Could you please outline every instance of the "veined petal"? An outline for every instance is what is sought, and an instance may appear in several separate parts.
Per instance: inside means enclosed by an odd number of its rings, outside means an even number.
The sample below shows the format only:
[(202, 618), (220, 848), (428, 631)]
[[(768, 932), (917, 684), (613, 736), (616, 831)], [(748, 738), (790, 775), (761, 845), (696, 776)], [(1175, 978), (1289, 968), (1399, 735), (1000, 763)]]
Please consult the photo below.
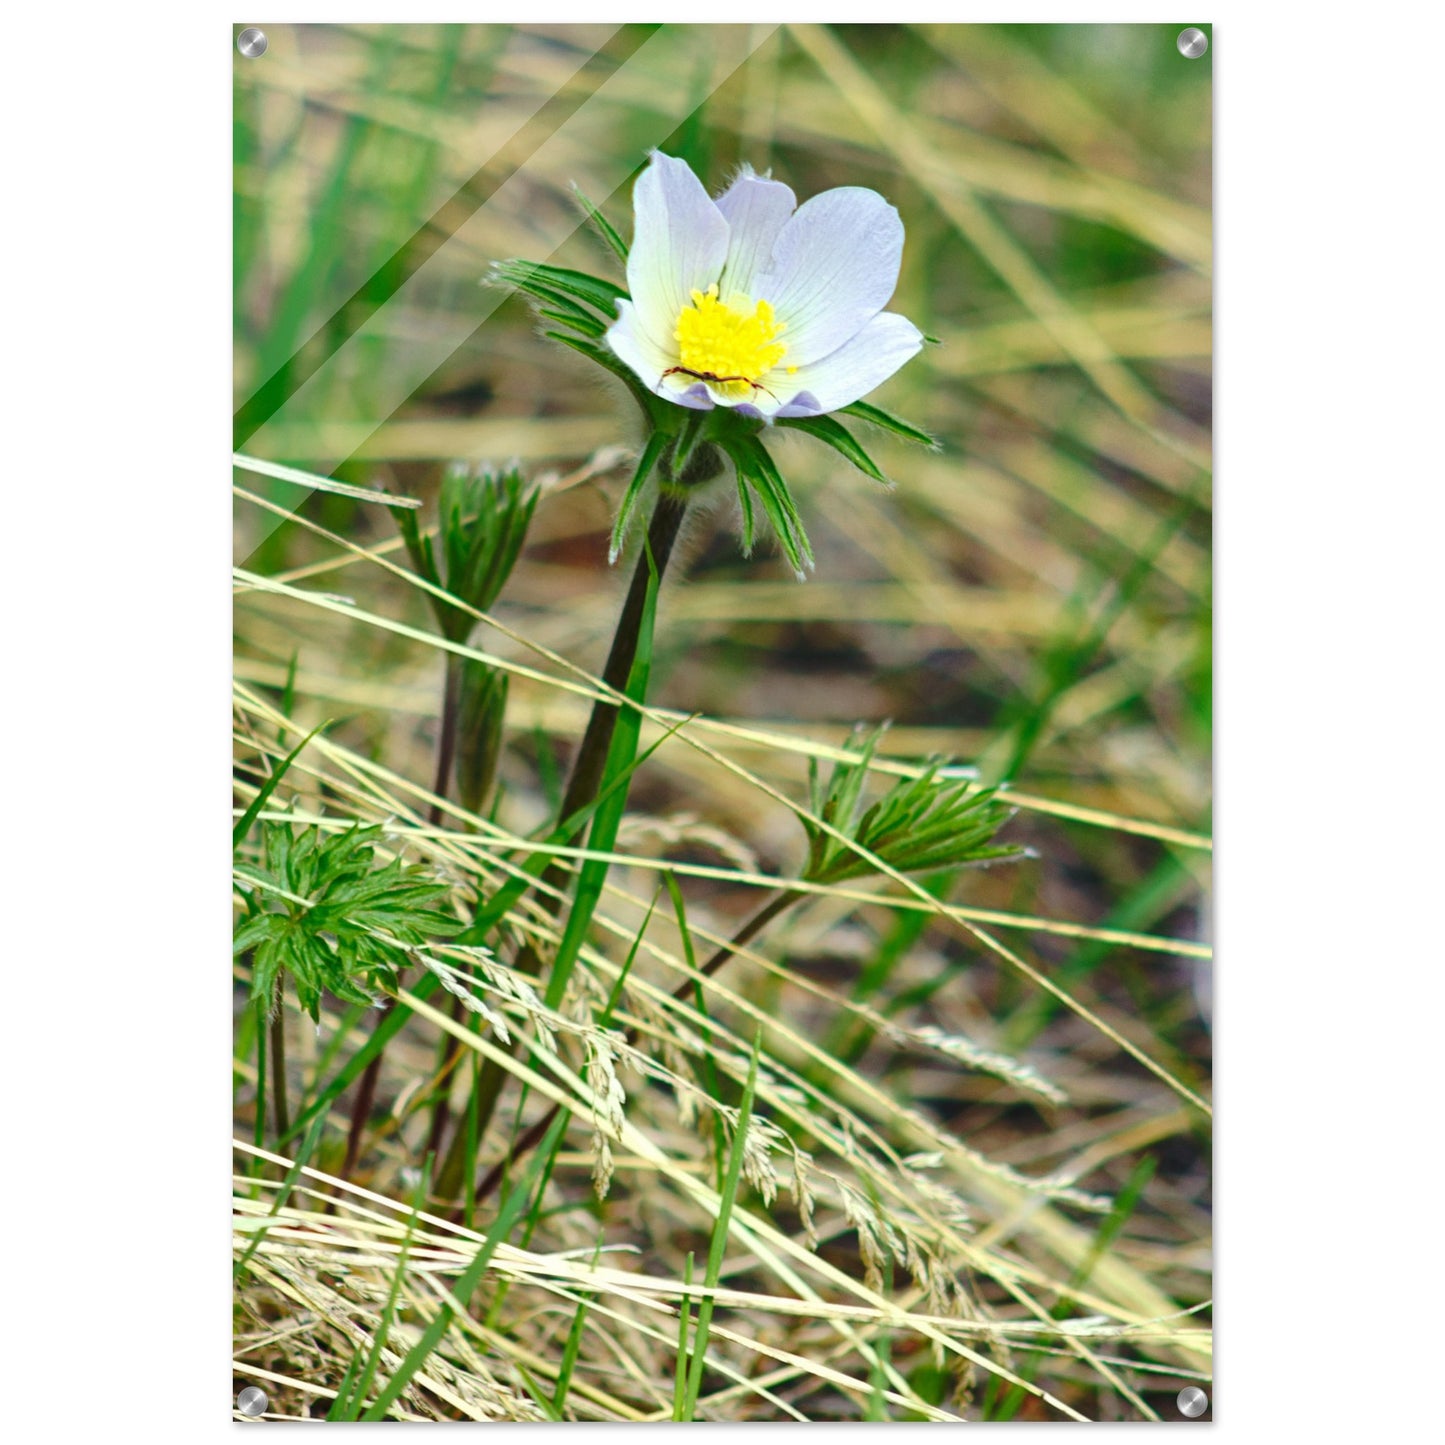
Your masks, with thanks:
[(877, 193), (867, 188), (839, 187), (805, 201), (782, 228), (774, 242), (772, 267), (757, 277), (755, 296), (770, 302), (778, 319), (787, 325), (788, 365), (806, 366), (836, 352), (881, 311), (895, 289), (900, 267), (904, 232), (899, 212)]
[(774, 242), (798, 206), (794, 192), (783, 183), (758, 176), (747, 167), (715, 202), (731, 228), (727, 256), (719, 285), (724, 300), (735, 291), (752, 297), (755, 279), (772, 265)]
[(640, 324), (637, 308), (629, 301), (618, 301), (619, 318), (606, 333), (605, 340), (615, 355), (636, 374), (647, 388), (659, 396), (694, 409), (711, 409), (706, 389), (699, 385), (680, 392), (664, 383), (663, 375), (676, 364), (675, 346), (670, 352), (657, 342)]
[(727, 255), (729, 228), (727, 220), (685, 161), (656, 152), (634, 187), (634, 233), (627, 266), (628, 289), (636, 308), (637, 324), (659, 348), (672, 348), (678, 316), (690, 302), (692, 289), (705, 290), (717, 280)]
[(768, 416), (805, 416), (833, 412), (860, 399), (892, 375), (922, 348), (925, 338), (915, 325), (897, 313), (881, 313), (866, 323), (861, 331), (831, 354), (786, 376), (787, 388), (778, 391), (781, 403), (770, 403), (766, 397), (757, 403)]

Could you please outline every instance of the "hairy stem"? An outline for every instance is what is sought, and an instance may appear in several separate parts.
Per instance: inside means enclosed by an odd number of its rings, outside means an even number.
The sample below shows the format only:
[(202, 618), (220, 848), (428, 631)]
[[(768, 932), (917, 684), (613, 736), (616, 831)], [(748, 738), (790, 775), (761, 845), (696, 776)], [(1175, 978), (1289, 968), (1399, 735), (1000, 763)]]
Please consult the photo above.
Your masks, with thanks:
[[(607, 686), (619, 693), (625, 689), (637, 652), (640, 628), (650, 577), (647, 554), (649, 549), (660, 581), (665, 571), (686, 510), (687, 495), (665, 491), (660, 497), (649, 528), (648, 545), (639, 556), (602, 677)], [(618, 705), (606, 697), (596, 700), (574, 764), (559, 815), (563, 820), (588, 804), (597, 796), (618, 715)], [(566, 867), (555, 863), (542, 876), (542, 884), (558, 885), (565, 875)], [(555, 913), (560, 906), (559, 900), (548, 897), (542, 905)]]

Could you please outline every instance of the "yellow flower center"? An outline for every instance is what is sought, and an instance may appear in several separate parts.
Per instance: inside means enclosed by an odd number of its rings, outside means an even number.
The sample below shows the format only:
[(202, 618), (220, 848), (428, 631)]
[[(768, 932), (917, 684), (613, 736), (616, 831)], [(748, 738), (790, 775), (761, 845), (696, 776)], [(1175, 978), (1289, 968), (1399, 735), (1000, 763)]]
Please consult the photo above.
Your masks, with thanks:
[(692, 305), (680, 312), (675, 330), (680, 356), (677, 380), (687, 386), (704, 379), (719, 393), (738, 399), (750, 394), (787, 352), (785, 344), (776, 340), (786, 326), (775, 321), (770, 303), (735, 294), (724, 304), (719, 298), (718, 285), (712, 284), (706, 293), (691, 290)]

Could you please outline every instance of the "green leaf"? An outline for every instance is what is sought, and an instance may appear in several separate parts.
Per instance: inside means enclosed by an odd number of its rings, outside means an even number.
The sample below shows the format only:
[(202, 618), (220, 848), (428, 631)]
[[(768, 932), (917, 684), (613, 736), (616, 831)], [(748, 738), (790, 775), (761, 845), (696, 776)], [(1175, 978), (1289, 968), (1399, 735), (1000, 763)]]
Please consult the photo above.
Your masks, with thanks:
[(859, 401), (841, 409), (842, 414), (854, 416), (877, 427), (887, 430), (932, 450), (938, 450), (939, 444), (933, 436), (921, 428), (881, 408), (866, 402)]
[(493, 784), (501, 743), (509, 690), (508, 673), (472, 658), (458, 659), (461, 671), (459, 694), (456, 754), (454, 766), (458, 795), (463, 807), (471, 813), (480, 813)]
[(435, 587), (443, 587), (444, 583), (436, 563), (431, 537), (421, 532), (417, 512), (413, 509), (392, 509), (415, 571), (426, 581)]
[[(1013, 810), (997, 801), (994, 789), (974, 790), (970, 778), (939, 780), (937, 760), (917, 778), (896, 780), (888, 791), (858, 816), (870, 762), (882, 733), (880, 728), (866, 738), (860, 750), (836, 764), (826, 791), (819, 785), (816, 770), (812, 770), (811, 812), (897, 872), (918, 872), (1020, 858), (1027, 850), (991, 843), (995, 834), (1013, 815)], [(810, 850), (803, 874), (808, 881), (835, 883), (874, 872), (874, 865), (838, 839), (804, 819)]]
[(893, 485), (869, 455), (848, 430), (830, 416), (799, 418), (779, 418), (776, 425), (802, 431), (831, 446), (862, 472), (886, 486)]
[(570, 347), (612, 373), (627, 385), (654, 429), (665, 429), (664, 424), (668, 419), (667, 412), (671, 405), (655, 395), (635, 372), (607, 349), (583, 338), (550, 329), (543, 335)]
[(570, 313), (557, 307), (543, 306), (537, 310), (537, 315), (542, 319), (570, 326), (584, 335), (598, 340), (604, 336), (608, 328), (600, 319), (578, 313)]
[(589, 309), (581, 304), (568, 292), (551, 285), (532, 275), (515, 280), (515, 287), (547, 307), (553, 308), (567, 324), (589, 329), (596, 327), (605, 332), (608, 323)]
[(324, 990), (345, 1001), (372, 1006), (377, 989), (393, 990), (411, 949), (434, 938), (455, 934), (462, 926), (456, 916), (435, 906), (450, 894), (450, 883), (396, 858), (382, 867), (376, 864), (375, 847), (382, 829), (354, 827), (343, 834), (323, 837), (315, 825), (296, 834), (291, 824), (269, 824), (262, 839), (266, 868), (237, 869), (236, 886), (248, 903), (235, 931), (236, 948), (255, 947), (252, 981), (253, 999), (268, 1006), (281, 971), (290, 975), (301, 1007), (316, 1019)]
[(620, 553), (629, 527), (650, 475), (671, 438), (659, 431), (655, 431), (649, 436), (619, 508), (609, 548), (609, 564), (614, 563)]
[(745, 439), (742, 446), (751, 452), (756, 468), (756, 473), (764, 489), (763, 498), (771, 498), (778, 512), (785, 520), (784, 530), (780, 538), (790, 562), (799, 578), (803, 579), (805, 567), (810, 569), (815, 561), (797, 508), (787, 483), (779, 472), (770, 454), (757, 437)]
[(597, 207), (589, 200), (574, 182), (572, 188), (575, 197), (602, 238), (614, 253), (625, 265), (628, 258), (628, 247), (619, 234)]
[(629, 297), (626, 290), (612, 282), (577, 271), (514, 259), (496, 263), (492, 273), (500, 280), (534, 295), (539, 288), (590, 306), (607, 318), (609, 323), (617, 319), (617, 301)]
[(675, 480), (683, 479), (706, 425), (711, 418), (709, 411), (679, 408), (684, 414), (680, 430), (672, 438), (672, 451), (667, 464), (668, 475)]
[(438, 500), (438, 542), (445, 567), (445, 576), (436, 576), (435, 563), (430, 563), (431, 579), (464, 605), (460, 608), (437, 596), (430, 598), (442, 634), (452, 641), (465, 641), (475, 623), (474, 613), (490, 609), (517, 562), (540, 492), (528, 483), (515, 467), (502, 472), (454, 468), (444, 477)]
[(233, 940), (233, 954), (251, 949), (266, 940), (274, 938), (279, 928), (285, 925), (279, 915), (270, 913), (260, 913), (244, 921), (236, 931)]
[(741, 544), (744, 557), (750, 557), (754, 546), (755, 530), (755, 519), (752, 496), (752, 490), (742, 472), (738, 471), (737, 475), (738, 491), (741, 512), (742, 528)]
[(799, 580), (803, 580), (813, 561), (810, 544), (787, 485), (777, 470), (765, 448), (754, 436), (723, 435), (717, 440), (733, 462), (741, 482), (754, 488), (788, 561)]

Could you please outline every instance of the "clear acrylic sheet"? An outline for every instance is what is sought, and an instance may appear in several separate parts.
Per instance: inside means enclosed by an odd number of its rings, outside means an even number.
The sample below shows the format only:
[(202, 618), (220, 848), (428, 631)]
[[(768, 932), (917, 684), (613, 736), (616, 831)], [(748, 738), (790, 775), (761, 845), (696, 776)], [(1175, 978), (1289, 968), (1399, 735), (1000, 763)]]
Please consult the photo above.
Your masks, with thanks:
[(1164, 25), (596, 25), (265, 26), (234, 53), (236, 1413), (238, 1417), (431, 1420), (1169, 1420), (1211, 1418), (1211, 54)]

